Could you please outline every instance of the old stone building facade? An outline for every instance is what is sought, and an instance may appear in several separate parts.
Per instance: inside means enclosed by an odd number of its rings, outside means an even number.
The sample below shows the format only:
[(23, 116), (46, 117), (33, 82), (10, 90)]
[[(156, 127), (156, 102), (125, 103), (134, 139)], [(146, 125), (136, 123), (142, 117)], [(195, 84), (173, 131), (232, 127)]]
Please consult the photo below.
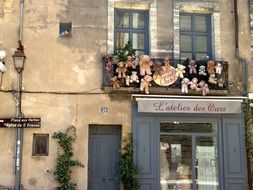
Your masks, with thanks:
[[(118, 181), (115, 177), (116, 163), (121, 139), (129, 132), (133, 132), (135, 161), (142, 169), (139, 179), (142, 190), (200, 189), (205, 190), (248, 190), (248, 176), (244, 138), (245, 127), (243, 106), (248, 100), (248, 94), (253, 94), (252, 74), (253, 70), (252, 63), (252, 1), (235, 0), (91, 0), (20, 1), (8, 0), (0, 0), (0, 51), (7, 52), (4, 60), (6, 71), (0, 71), (0, 118), (16, 118), (15, 96), (17, 89), (17, 77), (12, 58), (21, 39), (26, 57), (25, 65), (22, 75), (22, 116), (26, 118), (41, 118), (41, 128), (27, 128), (23, 130), (21, 185), (25, 190), (50, 190), (58, 187), (53, 175), (56, 163), (57, 143), (51, 137), (54, 132), (66, 130), (70, 126), (76, 126), (77, 137), (74, 146), (74, 157), (84, 163), (85, 168), (74, 168), (72, 174), (74, 182), (79, 190), (119, 189)], [(223, 68), (221, 87), (209, 82), (208, 74), (204, 76), (210, 88), (205, 97), (201, 90), (197, 91), (187, 86), (189, 93), (181, 92), (181, 77), (177, 78), (172, 85), (165, 85), (160, 81), (158, 86), (153, 80), (148, 93), (139, 90), (142, 77), (138, 71), (139, 83), (127, 85), (124, 77), (119, 78), (115, 62), (108, 70), (108, 60), (104, 62), (103, 57), (115, 53), (117, 48), (123, 47), (128, 41), (132, 42), (133, 48), (137, 50), (137, 56), (144, 54), (151, 56), (153, 64), (150, 69), (155, 69), (154, 63), (159, 59), (162, 63), (167, 56), (176, 71), (177, 62), (189, 58), (197, 61), (197, 70), (201, 64), (207, 67), (207, 60), (214, 60), (216, 65), (221, 61)], [(0, 186), (12, 188), (15, 186), (15, 150), (16, 128), (0, 127)], [(42, 155), (35, 151), (38, 136), (44, 137)], [(118, 77), (120, 88), (112, 88), (111, 79), (114, 75)], [(219, 105), (219, 108), (209, 108), (205, 110), (205, 101), (215, 106)], [(192, 79), (189, 72), (185, 68), (184, 78)], [(166, 104), (173, 107), (161, 107)], [(196, 106), (203, 106), (198, 110)]]

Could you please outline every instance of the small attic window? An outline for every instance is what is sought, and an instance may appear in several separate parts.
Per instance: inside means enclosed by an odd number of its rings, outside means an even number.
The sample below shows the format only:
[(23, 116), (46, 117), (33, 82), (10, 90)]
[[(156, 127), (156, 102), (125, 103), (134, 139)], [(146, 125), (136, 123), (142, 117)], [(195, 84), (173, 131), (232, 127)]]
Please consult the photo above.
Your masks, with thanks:
[(60, 22), (59, 27), (59, 36), (62, 37), (69, 37), (71, 36), (72, 24), (71, 22)]
[(32, 155), (35, 156), (48, 156), (49, 144), (49, 134), (33, 134), (33, 148)]

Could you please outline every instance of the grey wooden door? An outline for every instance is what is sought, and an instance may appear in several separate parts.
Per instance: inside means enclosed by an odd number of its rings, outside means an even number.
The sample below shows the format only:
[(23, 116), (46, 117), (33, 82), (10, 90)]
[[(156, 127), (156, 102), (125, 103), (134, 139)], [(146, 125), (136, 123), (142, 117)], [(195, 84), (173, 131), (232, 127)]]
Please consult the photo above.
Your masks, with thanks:
[(88, 173), (88, 190), (119, 190), (119, 182), (117, 176), (116, 178), (117, 161), (119, 157), (120, 150), (121, 128), (118, 126), (90, 126), (89, 131), (89, 150)]

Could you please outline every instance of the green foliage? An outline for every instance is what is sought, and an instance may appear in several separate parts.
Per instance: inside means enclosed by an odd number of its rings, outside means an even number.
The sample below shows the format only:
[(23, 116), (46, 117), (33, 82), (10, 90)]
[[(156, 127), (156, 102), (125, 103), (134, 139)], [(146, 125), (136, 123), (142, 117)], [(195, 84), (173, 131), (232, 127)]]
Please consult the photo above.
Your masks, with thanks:
[(71, 168), (77, 166), (84, 167), (84, 165), (80, 162), (76, 160), (72, 160), (73, 155), (73, 151), (72, 146), (75, 140), (76, 136), (75, 134), (76, 130), (74, 126), (70, 126), (65, 132), (54, 132), (52, 138), (56, 140), (59, 146), (58, 148), (58, 152), (56, 168), (53, 174), (60, 185), (60, 186), (56, 188), (59, 190), (75, 190), (76, 188), (76, 184), (72, 183), (71, 180)]
[(251, 132), (253, 125), (253, 110), (251, 106), (250, 105), (251, 101), (250, 101), (247, 103), (246, 110), (247, 108), (246, 113), (246, 123), (247, 121), (246, 126), (246, 146), (247, 152), (251, 155), (249, 156), (253, 157), (253, 147), (252, 136)]
[(138, 181), (137, 177), (140, 171), (140, 170), (137, 165), (134, 164), (133, 157), (133, 143), (132, 134), (128, 134), (123, 140), (123, 147), (121, 155), (119, 159), (118, 166), (118, 176), (124, 187), (124, 189), (129, 190), (138, 190), (140, 186)]
[(132, 44), (129, 40), (126, 45), (122, 48), (117, 49), (115, 54), (114, 55), (118, 58), (116, 59), (120, 62), (124, 62), (127, 61), (127, 57), (130, 56), (135, 56), (136, 49), (135, 51), (132, 47)]
[[(248, 157), (253, 158), (253, 146), (252, 137), (253, 121), (253, 108), (249, 105), (253, 103), (252, 101), (248, 100), (248, 103), (246, 105), (246, 110), (245, 114), (246, 120), (245, 118), (246, 122), (246, 126), (245, 139), (246, 149)], [(253, 190), (253, 185), (251, 184), (249, 184), (249, 189), (252, 190)], [(247, 171), (250, 172), (252, 171)], [(251, 181), (250, 179), (249, 182)]]

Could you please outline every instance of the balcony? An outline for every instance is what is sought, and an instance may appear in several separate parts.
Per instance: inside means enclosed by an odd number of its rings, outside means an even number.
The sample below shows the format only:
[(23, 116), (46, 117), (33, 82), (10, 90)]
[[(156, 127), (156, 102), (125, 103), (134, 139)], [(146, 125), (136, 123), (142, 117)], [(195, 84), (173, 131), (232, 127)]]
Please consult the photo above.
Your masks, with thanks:
[(224, 96), (228, 94), (228, 63), (224, 61), (219, 61), (207, 60), (203, 61), (185, 60), (173, 60), (166, 58), (151, 58), (148, 56), (144, 56), (140, 58), (133, 58), (129, 56), (128, 60), (120, 62), (111, 55), (107, 55), (103, 57), (104, 74), (103, 81), (103, 87), (106, 92), (111, 93), (121, 93), (150, 94), (177, 95), (206, 96), (204, 95), (213, 96)]

